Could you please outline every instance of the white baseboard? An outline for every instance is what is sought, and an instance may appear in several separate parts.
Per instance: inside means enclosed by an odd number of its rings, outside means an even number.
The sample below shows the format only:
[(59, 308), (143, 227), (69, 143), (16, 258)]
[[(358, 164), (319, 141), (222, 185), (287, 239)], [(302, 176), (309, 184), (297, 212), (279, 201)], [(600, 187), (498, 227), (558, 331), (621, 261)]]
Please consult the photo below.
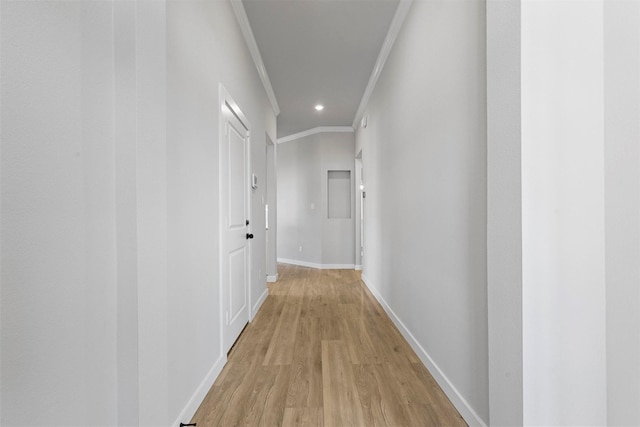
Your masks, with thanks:
[(278, 278), (278, 273), (274, 274), (276, 275), (268, 275), (267, 277), (267, 281), (268, 283), (272, 283), (277, 282)]
[(358, 271), (362, 271), (362, 265), (355, 265), (355, 268), (354, 269)]
[(353, 270), (355, 268), (355, 264), (320, 264), (303, 261), (282, 258), (278, 258), (277, 262), (281, 263), (301, 266), (319, 269), (349, 269)]
[(190, 399), (187, 404), (178, 417), (173, 423), (172, 426), (177, 426), (181, 423), (188, 423), (192, 419), (200, 405), (213, 385), (226, 363), (227, 359), (225, 354), (221, 354), (197, 389)]
[(352, 264), (320, 264), (322, 265), (318, 268), (325, 269), (343, 269), (354, 270), (356, 265)]
[(467, 423), (469, 426), (480, 427), (487, 427), (486, 423), (477, 414), (433, 360), (427, 352), (417, 340), (378, 292), (376, 288), (364, 273), (361, 275), (362, 280), (377, 300), (408, 342), (439, 385)]
[[(210, 370), (176, 420), (172, 425), (175, 426), (180, 425), (180, 423), (188, 423), (193, 417), (198, 408), (204, 399), (222, 370), (227, 361), (226, 355), (221, 355)], [(268, 289), (267, 287), (252, 309), (251, 320), (253, 319), (268, 296)]]
[(263, 293), (259, 298), (255, 305), (253, 306), (250, 318), (250, 321), (253, 321), (254, 318), (260, 308), (266, 299), (268, 295), (268, 288), (265, 288), (264, 292)]

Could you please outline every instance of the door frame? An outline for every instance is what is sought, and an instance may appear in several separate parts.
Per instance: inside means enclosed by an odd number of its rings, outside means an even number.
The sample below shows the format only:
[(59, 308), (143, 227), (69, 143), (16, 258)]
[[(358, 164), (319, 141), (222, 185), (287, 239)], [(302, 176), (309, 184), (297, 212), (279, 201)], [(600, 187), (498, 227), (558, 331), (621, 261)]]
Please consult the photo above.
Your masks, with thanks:
[(266, 144), (265, 159), (265, 197), (269, 212), (269, 218), (267, 218), (269, 228), (266, 232), (266, 268), (267, 282), (276, 282), (278, 278), (277, 265), (277, 168), (277, 145), (268, 133), (265, 133)]
[[(229, 109), (247, 130), (247, 144), (245, 156), (246, 174), (246, 185), (244, 190), (247, 209), (247, 214), (250, 224), (247, 233), (253, 227), (251, 199), (251, 192), (249, 187), (251, 180), (251, 124), (231, 96), (222, 83), (219, 83), (218, 121), (219, 125), (218, 155), (219, 189), (219, 219), (218, 223), (219, 251), (218, 261), (219, 275), (219, 290), (220, 328), (220, 343), (222, 355), (226, 358), (226, 354), (237, 337), (228, 340), (229, 330), (226, 317), (227, 309), (225, 299), (225, 281), (222, 264), (225, 260), (225, 237), (226, 225), (224, 220), (228, 206), (228, 200), (223, 200), (222, 194), (223, 186), (228, 184), (223, 176), (222, 162), (224, 161), (222, 154), (222, 145), (226, 134), (225, 130), (226, 122), (224, 115), (224, 108)], [(246, 239), (247, 260), (245, 268), (247, 292), (246, 291), (247, 323), (251, 318), (251, 273), (253, 261), (252, 248), (252, 240)]]
[(362, 150), (360, 150), (355, 158), (355, 191), (357, 195), (356, 200), (356, 206), (355, 241), (355, 270), (362, 270), (364, 263), (364, 203), (365, 201), (363, 196), (364, 192), (364, 186), (363, 171)]

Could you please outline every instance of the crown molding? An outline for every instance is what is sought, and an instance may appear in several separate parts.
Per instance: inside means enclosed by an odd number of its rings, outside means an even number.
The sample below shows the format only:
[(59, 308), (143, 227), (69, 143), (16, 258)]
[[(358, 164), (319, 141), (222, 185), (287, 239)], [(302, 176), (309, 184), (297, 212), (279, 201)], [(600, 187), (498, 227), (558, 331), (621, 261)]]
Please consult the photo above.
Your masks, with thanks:
[(255, 65), (269, 100), (276, 116), (280, 114), (280, 109), (274, 92), (260, 53), (251, 28), (245, 9), (241, 0), (230, 0), (230, 2), (250, 53)]
[(277, 139), (277, 143), (279, 144), (296, 140), (305, 137), (320, 133), (354, 133), (354, 128), (350, 126), (322, 126), (303, 131), (283, 137)]
[(375, 65), (371, 74), (366, 88), (356, 113), (352, 126), (355, 129), (357, 129), (363, 116), (375, 87), (390, 53), (394, 43), (401, 29), (409, 10), (413, 0), (400, 0), (387, 34), (383, 43)]

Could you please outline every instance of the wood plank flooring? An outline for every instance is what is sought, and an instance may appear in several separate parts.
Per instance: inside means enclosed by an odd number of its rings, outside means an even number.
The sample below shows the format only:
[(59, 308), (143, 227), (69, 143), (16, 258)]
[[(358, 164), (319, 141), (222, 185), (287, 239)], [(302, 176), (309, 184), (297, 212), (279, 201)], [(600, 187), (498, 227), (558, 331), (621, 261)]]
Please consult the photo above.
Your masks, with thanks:
[(279, 264), (279, 282), (269, 284), (270, 293), (253, 322), (249, 324), (231, 352), (228, 362), (193, 418), (199, 427), (214, 426), (467, 426), (464, 421), (372, 295), (360, 280), (359, 272), (348, 270), (320, 270)]

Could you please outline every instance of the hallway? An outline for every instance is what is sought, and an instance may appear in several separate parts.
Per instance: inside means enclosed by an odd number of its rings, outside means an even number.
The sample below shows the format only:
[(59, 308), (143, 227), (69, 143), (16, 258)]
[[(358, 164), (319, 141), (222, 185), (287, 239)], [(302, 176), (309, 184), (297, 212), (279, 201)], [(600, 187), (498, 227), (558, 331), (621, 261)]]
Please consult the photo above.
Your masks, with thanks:
[(361, 282), (359, 272), (351, 270), (322, 270), (279, 264), (279, 281), (269, 285), (270, 294), (253, 322), (248, 325), (231, 352), (227, 364), (193, 418), (199, 426), (260, 425), (308, 426), (371, 426), (375, 425), (410, 426), (442, 425), (461, 426), (466, 424), (372, 295)]
[[(630, 0), (381, 0), (129, 0), (0, 0), (0, 426), (176, 427), (193, 419), (204, 425), (351, 424), (510, 426), (640, 425), (640, 51), (640, 1)], [(232, 163), (225, 141), (232, 139), (228, 110), (242, 118)], [(226, 365), (229, 348), (248, 319), (249, 325)], [(232, 253), (225, 233), (232, 224), (239, 244)], [(366, 19), (370, 7), (379, 19)], [(237, 281), (226, 281), (232, 267)]]

